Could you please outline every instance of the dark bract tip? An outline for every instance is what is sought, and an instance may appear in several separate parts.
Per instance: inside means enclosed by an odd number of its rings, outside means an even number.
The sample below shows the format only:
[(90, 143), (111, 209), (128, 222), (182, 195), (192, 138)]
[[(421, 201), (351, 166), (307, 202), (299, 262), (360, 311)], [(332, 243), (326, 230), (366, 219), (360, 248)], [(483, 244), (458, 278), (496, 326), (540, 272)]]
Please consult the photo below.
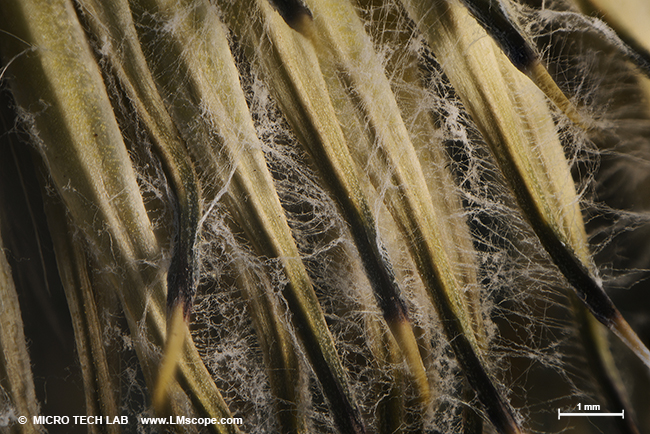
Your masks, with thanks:
[(269, 0), (270, 3), (278, 12), (289, 26), (296, 31), (301, 32), (301, 26), (305, 19), (312, 20), (312, 12), (299, 0)]
[(520, 32), (510, 18), (501, 7), (488, 0), (461, 0), (472, 15), (486, 31), (497, 43), (514, 66), (524, 73), (537, 59), (537, 55), (534, 49)]

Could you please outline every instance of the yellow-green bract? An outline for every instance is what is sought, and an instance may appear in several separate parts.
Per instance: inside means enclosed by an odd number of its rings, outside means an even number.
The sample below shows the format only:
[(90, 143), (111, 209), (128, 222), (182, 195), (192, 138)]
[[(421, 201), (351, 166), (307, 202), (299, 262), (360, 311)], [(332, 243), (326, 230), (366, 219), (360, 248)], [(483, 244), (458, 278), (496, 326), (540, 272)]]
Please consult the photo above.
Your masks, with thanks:
[[(613, 282), (638, 288), (621, 307), (633, 326), (644, 325), (642, 269), (647, 267), (647, 148), (650, 111), (642, 95), (647, 82), (629, 62), (633, 39), (643, 44), (642, 34), (622, 35), (631, 22), (609, 23), (625, 38), (626, 47), (598, 20), (579, 13), (568, 1), (497, 2), (502, 18), (476, 11), (488, 1), (330, 0), (229, 0), (11, 1), (0, 3), (0, 74), (14, 98), (2, 111), (1, 147), (9, 140), (16, 159), (0, 147), (0, 223), (4, 247), (0, 263), (3, 318), (0, 334), (0, 418), (51, 413), (52, 404), (86, 403), (79, 414), (132, 417), (128, 430), (148, 431), (140, 416), (242, 417), (243, 424), (175, 425), (177, 432), (453, 432), (641, 432), (648, 424), (647, 415), (633, 413), (646, 405), (647, 368), (595, 318), (613, 328), (643, 358), (645, 349), (602, 291), (623, 268), (628, 275)], [(68, 309), (50, 310), (67, 329), (70, 357), (79, 361), (61, 376), (84, 387), (72, 399), (59, 399), (42, 367), (61, 354), (40, 355), (32, 318), (39, 307), (23, 300), (40, 265), (47, 272), (51, 291)], [(557, 420), (557, 406), (564, 410), (578, 402), (625, 413), (625, 420), (600, 418), (598, 427), (583, 418)], [(538, 67), (528, 70), (502, 54), (504, 34), (524, 40)], [(24, 231), (38, 232), (35, 262), (20, 250)], [(18, 201), (4, 191), (30, 196), (24, 219), (7, 219)], [(598, 202), (622, 188), (621, 210)], [(119, 432), (119, 426), (89, 426), (89, 432)], [(10, 429), (25, 432), (49, 428), (15, 424)], [(607, 1), (591, 0), (592, 7), (607, 10)], [(4, 175), (14, 168), (23, 175), (13, 180)], [(197, 285), (196, 309), (188, 314)], [(55, 297), (41, 295), (40, 306)]]

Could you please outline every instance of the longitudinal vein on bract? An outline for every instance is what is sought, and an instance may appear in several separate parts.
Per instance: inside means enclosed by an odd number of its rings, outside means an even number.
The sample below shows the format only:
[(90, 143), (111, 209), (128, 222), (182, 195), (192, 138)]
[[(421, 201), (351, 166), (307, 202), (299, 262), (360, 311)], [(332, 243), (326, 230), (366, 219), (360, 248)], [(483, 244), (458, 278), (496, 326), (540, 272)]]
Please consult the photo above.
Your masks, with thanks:
[(176, 218), (173, 225), (171, 262), (167, 274), (167, 301), (169, 312), (167, 348), (154, 398), (155, 407), (160, 408), (165, 395), (166, 384), (175, 370), (182, 340), (172, 340), (171, 336), (184, 337), (184, 334), (172, 329), (174, 325), (181, 326), (180, 322), (171, 320), (181, 316), (187, 323), (197, 285), (196, 242), (200, 209), (196, 176), (185, 147), (173, 122), (165, 108), (145, 60), (127, 2), (122, 0), (107, 3), (90, 0), (79, 0), (83, 12), (98, 43), (102, 43), (101, 51), (108, 61), (141, 121), (145, 127), (161, 161), (168, 181), (171, 185)]
[[(331, 2), (327, 5), (314, 1), (306, 1), (307, 5), (313, 14), (313, 28), (307, 23), (301, 29), (313, 45), (321, 66), (335, 72), (333, 77), (325, 80), (330, 89), (340, 83), (337, 76), (342, 76), (351, 89), (351, 98), (356, 98), (361, 117), (367, 121), (367, 133), (376, 147), (378, 171), (370, 174), (378, 188), (382, 172), (390, 179), (392, 188), (382, 191), (384, 202), (408, 242), (409, 249), (422, 279), (442, 320), (444, 330), (472, 386), (477, 392), (493, 423), (501, 430), (507, 432), (521, 432), (511, 408), (494, 384), (488, 373), (481, 353), (484, 343), (472, 322), (476, 317), (468, 300), (462, 293), (462, 278), (458, 272), (456, 260), (464, 255), (456, 253), (457, 246), (444, 237), (453, 237), (454, 230), (447, 229), (450, 224), (466, 224), (462, 222), (452, 222), (450, 215), (444, 215), (447, 204), (437, 208), (433, 202), (408, 133), (403, 122), (392, 91), (381, 64), (375, 56), (373, 47), (351, 5), (345, 1)], [(442, 189), (454, 189), (451, 185), (441, 185)]]
[[(2, 352), (0, 356), (0, 369), (3, 375), (1, 387), (4, 393), (8, 393), (17, 410), (23, 415), (36, 416), (39, 412), (34, 385), (33, 377), (20, 309), (19, 299), (8, 262), (5, 253), (4, 245), (0, 236), (0, 295), (2, 299), (2, 314), (0, 320), (0, 348)], [(29, 434), (38, 432), (35, 428), (29, 427), (24, 431)]]
[[(148, 385), (153, 391), (158, 364), (156, 354), (150, 350), (150, 345), (163, 345), (165, 338), (165, 288), (157, 268), (149, 264), (159, 263), (161, 253), (140, 193), (133, 166), (125, 145), (98, 66), (88, 44), (72, 3), (65, 0), (44, 3), (25, 1), (8, 1), (0, 3), (0, 40), (3, 56), (15, 59), (11, 64), (11, 84), (17, 103), (30, 117), (29, 127), (34, 141), (45, 162), (52, 181), (63, 201), (73, 223), (85, 235), (97, 265), (106, 270), (121, 270), (107, 273), (107, 278), (118, 295), (135, 343), (135, 349)], [(180, 370), (185, 383), (194, 386), (191, 402), (175, 381), (171, 387), (176, 396), (171, 410), (180, 415), (180, 408), (191, 410), (197, 401), (203, 412), (215, 417), (229, 417), (229, 412), (193, 345), (184, 345), (181, 351)], [(235, 426), (222, 426), (221, 432), (238, 432)], [(34, 49), (24, 56), (25, 44)]]
[[(76, 350), (80, 361), (84, 385), (86, 414), (90, 416), (107, 416), (112, 420), (119, 415), (119, 407), (114, 382), (110, 374), (107, 352), (102, 339), (102, 329), (98, 311), (105, 306), (97, 305), (93, 291), (85, 243), (75, 242), (69, 236), (74, 230), (62, 204), (57, 200), (46, 198), (44, 202), (48, 224), (54, 247), (58, 269), (64, 289), (75, 333)], [(119, 424), (107, 428), (108, 434), (118, 434), (120, 430)]]
[(573, 105), (551, 77), (532, 44), (522, 34), (505, 8), (507, 1), (499, 1), (494, 3), (490, 0), (461, 0), (466, 7), (500, 47), (511, 62), (513, 66), (530, 78), (548, 98), (574, 122), (582, 126), (586, 127), (585, 121)]
[[(333, 192), (348, 222), (367, 275), (385, 319), (402, 351), (422, 402), (429, 402), (430, 393), (428, 381), (412, 328), (411, 322), (390, 262), (383, 250), (382, 242), (377, 232), (375, 220), (366, 196), (361, 188), (356, 170), (329, 96), (309, 34), (312, 18), (308, 8), (284, 2), (274, 3), (279, 12), (271, 7), (267, 0), (245, 2), (246, 6), (229, 23), (234, 30), (244, 41), (252, 58), (257, 59), (273, 93), (289, 122), (294, 128), (301, 143), (310, 153), (327, 185)], [(247, 22), (244, 18), (246, 10), (261, 18)], [(266, 43), (261, 47), (256, 46), (256, 41), (261, 39)], [(236, 15), (234, 11), (226, 15)]]
[[(560, 182), (567, 179), (568, 170), (565, 160), (556, 157), (554, 162), (538, 164), (543, 159), (536, 160), (532, 151), (524, 145), (514, 145), (515, 141), (499, 139), (502, 146), (497, 145), (497, 138), (488, 138), (504, 172), (511, 182), (515, 195), (542, 244), (558, 267), (576, 291), (578, 296), (597, 319), (611, 330), (650, 367), (650, 352), (618, 311), (605, 292), (597, 270), (591, 258), (582, 220), (578, 210), (572, 210), (573, 221), (564, 220), (550, 210), (575, 208), (577, 200), (574, 188), (558, 188), (557, 181), (545, 182), (544, 176), (556, 176)], [(486, 0), (464, 0), (465, 4), (500, 45), (514, 66), (525, 74), (554, 102), (561, 108), (570, 119), (581, 126), (585, 126), (583, 122), (542, 65), (534, 49), (521, 35), (505, 12), (499, 8), (491, 8)], [(554, 195), (558, 191), (563, 191), (558, 195)], [(550, 188), (555, 182), (555, 189)]]
[(272, 258), (278, 258), (287, 280), (283, 293), (288, 303), (294, 324), (325, 394), (342, 429), (347, 432), (364, 432), (363, 424), (330, 332), (310, 280), (293, 239), (264, 158), (240, 83), (234, 60), (230, 52), (224, 26), (219, 20), (215, 8), (206, 2), (182, 2), (171, 4), (165, 1), (132, 1), (134, 11), (144, 28), (164, 29), (167, 22), (174, 20), (173, 30), (157, 32), (155, 38), (145, 34), (143, 38), (151, 50), (162, 47), (165, 54), (161, 59), (152, 55), (150, 60), (161, 88), (172, 91), (166, 97), (172, 115), (198, 165), (203, 169), (206, 185), (216, 197), (223, 188), (222, 199), (259, 254)]
[(403, 2), (427, 39), (437, 59), (477, 125), (511, 187), (515, 197), (545, 250), (593, 315), (611, 330), (645, 363), (650, 366), (650, 352), (623, 318), (605, 292), (590, 254), (575, 187), (550, 113), (532, 82), (523, 76), (500, 52), (490, 39), (477, 39), (478, 24), (457, 0), (446, 2)]

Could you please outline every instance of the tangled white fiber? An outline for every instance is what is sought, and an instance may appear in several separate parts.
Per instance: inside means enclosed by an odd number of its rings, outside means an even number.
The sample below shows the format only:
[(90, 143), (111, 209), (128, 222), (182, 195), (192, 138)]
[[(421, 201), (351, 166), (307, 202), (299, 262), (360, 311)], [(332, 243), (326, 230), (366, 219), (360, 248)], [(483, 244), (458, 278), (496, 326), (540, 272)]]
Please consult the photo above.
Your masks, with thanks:
[(650, 7), (642, 0), (422, 0), (2, 0), (0, 10), (0, 433), (155, 433), (160, 432), (521, 434), (526, 433), (650, 433), (650, 287), (650, 33)]

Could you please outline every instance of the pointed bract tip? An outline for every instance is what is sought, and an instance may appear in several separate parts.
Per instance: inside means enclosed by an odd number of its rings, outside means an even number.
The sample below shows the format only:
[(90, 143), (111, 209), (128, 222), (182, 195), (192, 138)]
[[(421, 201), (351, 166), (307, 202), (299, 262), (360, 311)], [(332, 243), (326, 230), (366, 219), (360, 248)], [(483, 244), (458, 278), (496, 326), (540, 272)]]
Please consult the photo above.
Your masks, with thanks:
[(581, 115), (577, 110), (575, 106), (558, 86), (555, 81), (550, 75), (548, 71), (540, 61), (536, 60), (523, 70), (523, 71), (544, 94), (576, 125), (585, 130), (589, 130), (592, 126), (592, 122)]
[(158, 414), (163, 414), (168, 401), (168, 397), (169, 387), (174, 379), (179, 362), (182, 356), (182, 349), (185, 336), (188, 333), (186, 309), (183, 303), (177, 303), (172, 307), (170, 316), (167, 326), (167, 337), (162, 360), (158, 376), (153, 394), (153, 407)]
[(636, 333), (617, 310), (616, 317), (610, 322), (609, 326), (610, 330), (620, 338), (641, 360), (646, 366), (650, 367), (650, 351), (646, 345), (644, 344)]
[(431, 394), (427, 374), (419, 350), (416, 338), (413, 332), (411, 321), (405, 318), (400, 318), (390, 322), (389, 326), (394, 337), (397, 342), (409, 369), (412, 378), (417, 389), (419, 399), (423, 405), (427, 405), (431, 399)]

